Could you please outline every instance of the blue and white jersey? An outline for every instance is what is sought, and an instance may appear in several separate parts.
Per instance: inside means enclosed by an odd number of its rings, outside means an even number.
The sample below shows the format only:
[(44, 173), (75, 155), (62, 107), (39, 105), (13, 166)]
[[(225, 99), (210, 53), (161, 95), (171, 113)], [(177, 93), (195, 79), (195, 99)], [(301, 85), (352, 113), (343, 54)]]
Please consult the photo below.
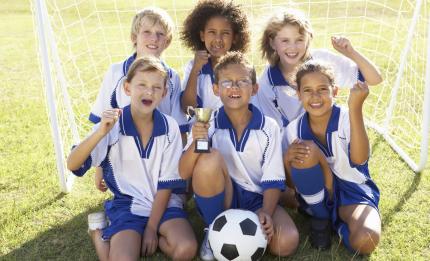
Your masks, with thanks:
[[(262, 194), (267, 189), (273, 188), (285, 190), (285, 178), (280, 141), (280, 132), (279, 128), (274, 120), (264, 116), (254, 105), (249, 105), (249, 108), (252, 112), (252, 117), (248, 125), (245, 129), (240, 140), (238, 140), (234, 129), (223, 107), (213, 113), (213, 124), (210, 126), (208, 135), (211, 141), (212, 147), (216, 149), (222, 154), (227, 166), (228, 172), (233, 181), (246, 190), (249, 191)], [(186, 148), (190, 146), (192, 142), (192, 136), (190, 134)]]
[(308, 113), (305, 113), (301, 116), (290, 123), (287, 127), (288, 144), (291, 144), (295, 139), (311, 140), (316, 144), (324, 154), (327, 161), (333, 173), (338, 178), (342, 180), (357, 184), (365, 184), (370, 178), (367, 161), (360, 165), (353, 164), (350, 158), (349, 148), (350, 142), (350, 126), (349, 113), (347, 109), (333, 105), (331, 117), (330, 117), (326, 132), (326, 142), (327, 146), (322, 145), (313, 134), (309, 124)]
[[(197, 78), (197, 107), (202, 108), (211, 108), (212, 110), (216, 110), (222, 106), (222, 103), (219, 97), (214, 94), (213, 89), (214, 77), (214, 73), (212, 68), (210, 58), (208, 63), (203, 66)], [(182, 84), (182, 90), (184, 91), (186, 87), (189, 77), (195, 60), (191, 60), (186, 66), (184, 70), (184, 78)]]
[[(107, 135), (99, 142), (81, 168), (73, 172), (76, 176), (82, 176), (92, 166), (101, 166), (103, 170), (103, 176), (107, 186), (114, 194), (113, 204), (119, 204), (123, 206), (129, 206), (132, 214), (149, 217), (157, 190), (168, 189), (178, 193), (185, 191), (186, 182), (180, 178), (178, 170), (178, 162), (182, 152), (182, 145), (180, 133), (177, 124), (174, 119), (156, 110), (153, 113), (154, 125), (152, 135), (146, 147), (143, 146), (139, 135), (133, 121), (129, 105), (124, 108), (118, 121)], [(172, 193), (167, 207), (175, 207), (182, 208), (183, 202), (180, 196)]]
[[(295, 88), (285, 79), (278, 65), (273, 66), (267, 65), (258, 81), (259, 85), (259, 91), (252, 99), (252, 103), (256, 106), (266, 115), (275, 119), (281, 128), (282, 133), (284, 128), (293, 120), (304, 112), (302, 105), (298, 98)], [(320, 60), (328, 64), (332, 65), (335, 73), (335, 78), (337, 86), (351, 88), (358, 80), (365, 81), (357, 66), (353, 61), (342, 55), (338, 55), (324, 49), (316, 49), (311, 52), (311, 59)], [(287, 149), (285, 137), (283, 139), (283, 150)]]
[[(94, 123), (98, 123), (100, 121), (102, 112), (107, 109), (116, 108), (122, 108), (130, 104), (130, 97), (126, 95), (123, 86), (129, 68), (136, 58), (136, 53), (122, 62), (112, 64), (109, 68), (104, 78), (96, 100), (91, 109), (89, 120)], [(175, 119), (180, 127), (181, 132), (188, 132), (188, 121), (185, 113), (182, 112), (180, 105), (180, 99), (181, 89), (179, 76), (174, 70), (163, 63), (168, 73), (168, 79), (166, 84), (167, 92), (166, 97), (163, 98), (157, 108), (159, 111), (172, 117)]]

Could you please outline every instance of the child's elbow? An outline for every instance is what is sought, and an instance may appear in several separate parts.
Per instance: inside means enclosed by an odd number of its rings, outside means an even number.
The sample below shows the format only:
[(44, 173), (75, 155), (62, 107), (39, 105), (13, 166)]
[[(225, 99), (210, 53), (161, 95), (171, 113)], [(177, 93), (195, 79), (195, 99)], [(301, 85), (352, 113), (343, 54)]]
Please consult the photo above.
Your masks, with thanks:
[(371, 80), (367, 81), (368, 84), (374, 86), (372, 85), (377, 85), (381, 83), (382, 83), (383, 79), (382, 76), (378, 70), (378, 72), (374, 77), (373, 76)]

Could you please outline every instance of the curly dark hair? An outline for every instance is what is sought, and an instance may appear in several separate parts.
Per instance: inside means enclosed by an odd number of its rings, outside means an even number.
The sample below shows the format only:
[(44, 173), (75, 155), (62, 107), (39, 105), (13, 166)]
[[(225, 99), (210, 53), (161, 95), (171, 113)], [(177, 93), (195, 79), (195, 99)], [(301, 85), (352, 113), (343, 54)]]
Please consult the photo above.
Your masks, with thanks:
[(328, 78), (330, 86), (334, 86), (335, 84), (335, 79), (333, 67), (329, 64), (321, 61), (315, 60), (309, 60), (303, 64), (299, 67), (296, 73), (296, 82), (298, 90), (300, 90), (301, 85), (301, 81), (304, 76), (311, 73), (318, 72), (324, 75)]
[(206, 49), (204, 42), (201, 41), (200, 36), (200, 32), (203, 31), (207, 23), (211, 18), (219, 16), (224, 17), (230, 21), (234, 34), (237, 40), (232, 46), (230, 50), (233, 51), (238, 51), (245, 52), (247, 51), (250, 39), (250, 33), (248, 27), (248, 21), (246, 15), (239, 5), (234, 4), (233, 1), (215, 0), (204, 0), (199, 2), (185, 20), (183, 29), (181, 32), (181, 39), (185, 44), (188, 47), (194, 51)]

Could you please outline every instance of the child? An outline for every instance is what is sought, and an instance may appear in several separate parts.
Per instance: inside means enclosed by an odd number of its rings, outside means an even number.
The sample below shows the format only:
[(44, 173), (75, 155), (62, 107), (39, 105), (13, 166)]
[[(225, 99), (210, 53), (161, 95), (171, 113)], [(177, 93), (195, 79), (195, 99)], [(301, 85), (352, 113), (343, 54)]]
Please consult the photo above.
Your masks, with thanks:
[[(279, 13), (270, 18), (265, 28), (261, 41), (260, 47), (262, 51), (262, 57), (268, 60), (269, 64), (265, 69), (259, 80), (260, 90), (254, 98), (253, 103), (266, 115), (275, 119), (281, 128), (286, 126), (304, 111), (296, 95), (296, 83), (294, 80), (295, 72), (301, 64), (310, 59), (317, 59), (329, 62), (334, 66), (336, 80), (341, 87), (350, 87), (359, 80), (365, 81), (370, 85), (376, 85), (382, 81), (381, 75), (372, 63), (355, 49), (347, 38), (343, 37), (332, 37), (331, 41), (334, 48), (344, 56), (340, 56), (323, 49), (311, 50), (310, 46), (313, 35), (310, 23), (303, 13), (297, 10), (291, 9), (285, 12)], [(283, 150), (285, 151), (286, 148), (284, 139)]]
[[(92, 108), (89, 119), (94, 123), (99, 123), (103, 110), (114, 108), (122, 108), (130, 103), (130, 98), (125, 93), (122, 87), (126, 75), (132, 62), (138, 57), (145, 55), (152, 55), (156, 57), (160, 57), (162, 53), (171, 43), (174, 26), (172, 19), (164, 10), (154, 7), (150, 7), (142, 10), (136, 14), (133, 20), (131, 28), (131, 41), (136, 52), (124, 61), (119, 63), (112, 64), (105, 76), (100, 90), (95, 103)], [(188, 130), (188, 125), (186, 116), (182, 111), (180, 107), (180, 95), (181, 89), (179, 75), (164, 63), (162, 64), (168, 72), (167, 91), (167, 96), (159, 103), (158, 108), (161, 112), (171, 116), (176, 119), (180, 127), (184, 143), (186, 142), (185, 135)], [(95, 176), (97, 188), (102, 191), (106, 191), (106, 188), (101, 178), (102, 176), (101, 170), (98, 168)]]
[(381, 232), (381, 221), (378, 210), (379, 190), (370, 177), (368, 168), (369, 148), (369, 142), (363, 121), (362, 106), (368, 94), (368, 88), (365, 83), (357, 82), (350, 91), (348, 103), (349, 110), (334, 105), (334, 101), (337, 91), (334, 81), (334, 73), (329, 67), (317, 61), (309, 61), (301, 66), (297, 74), (297, 94), (306, 112), (288, 125), (287, 132), (289, 147), (284, 159), (287, 171), (299, 195), (302, 207), (313, 217), (311, 221), (311, 244), (318, 248), (328, 248), (330, 244), (330, 232), (329, 219), (336, 229), (346, 247), (362, 254), (367, 254), (372, 252), (378, 244)]
[(95, 127), (91, 135), (72, 150), (67, 162), (68, 167), (76, 176), (81, 176), (92, 166), (102, 166), (105, 183), (114, 195), (113, 199), (105, 203), (105, 211), (111, 224), (102, 230), (90, 231), (100, 260), (121, 260), (125, 258), (137, 260), (141, 253), (145, 256), (153, 254), (159, 246), (164, 253), (173, 259), (192, 259), (196, 251), (197, 244), (191, 227), (182, 208), (183, 203), (180, 196), (171, 192), (185, 188), (185, 181), (180, 178), (177, 165), (182, 149), (180, 132), (175, 120), (156, 109), (167, 93), (166, 82), (168, 78), (167, 71), (158, 58), (152, 57), (140, 57), (135, 60), (128, 70), (124, 86), (124, 93), (130, 96), (130, 104), (121, 109), (106, 109), (101, 115), (101, 120)]
[(184, 22), (184, 28), (181, 33), (181, 38), (187, 47), (191, 48), (195, 53), (194, 60), (189, 62), (184, 71), (184, 77), (182, 85), (183, 91), (181, 98), (181, 104), (183, 111), (187, 110), (188, 106), (217, 109), (222, 105), (220, 99), (213, 92), (212, 87), (214, 80), (213, 69), (217, 63), (220, 57), (230, 50), (245, 52), (248, 46), (250, 37), (248, 29), (248, 23), (246, 14), (241, 10), (239, 5), (234, 4), (233, 1), (215, 0), (205, 0), (199, 2)]
[[(285, 187), (285, 178), (280, 141), (280, 130), (274, 120), (264, 116), (257, 108), (249, 104), (251, 96), (258, 91), (254, 68), (248, 63), (240, 52), (230, 52), (221, 58), (214, 70), (215, 74), (214, 92), (221, 100), (223, 107), (219, 108), (213, 115), (214, 121), (212, 125), (196, 122), (192, 128), (192, 138), (190, 135), (185, 151), (181, 157), (179, 165), (179, 171), (183, 180), (191, 177), (195, 201), (206, 225), (211, 224), (215, 217), (226, 209), (233, 208), (248, 209), (258, 214), (262, 227), (268, 238), (270, 251), (275, 255), (286, 256), (292, 253), (298, 245), (298, 232), (292, 220), (282, 207), (277, 205), (280, 193)], [(194, 152), (195, 140), (209, 137), (212, 145), (210, 153), (199, 154)], [(207, 241), (206, 235), (200, 251), (200, 257), (204, 260), (212, 260), (213, 256)]]

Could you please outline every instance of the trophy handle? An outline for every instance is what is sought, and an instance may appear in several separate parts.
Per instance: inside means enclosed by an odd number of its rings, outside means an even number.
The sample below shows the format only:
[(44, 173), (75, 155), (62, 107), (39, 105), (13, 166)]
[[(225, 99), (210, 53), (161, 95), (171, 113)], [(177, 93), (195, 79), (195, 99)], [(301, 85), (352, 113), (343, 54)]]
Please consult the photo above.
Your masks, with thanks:
[(188, 106), (187, 109), (187, 113), (191, 118), (192, 116), (190, 112), (190, 111), (194, 112), (192, 113), (195, 114), (195, 110), (194, 107), (190, 106)]

